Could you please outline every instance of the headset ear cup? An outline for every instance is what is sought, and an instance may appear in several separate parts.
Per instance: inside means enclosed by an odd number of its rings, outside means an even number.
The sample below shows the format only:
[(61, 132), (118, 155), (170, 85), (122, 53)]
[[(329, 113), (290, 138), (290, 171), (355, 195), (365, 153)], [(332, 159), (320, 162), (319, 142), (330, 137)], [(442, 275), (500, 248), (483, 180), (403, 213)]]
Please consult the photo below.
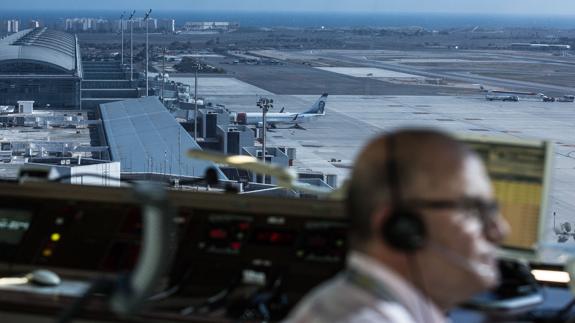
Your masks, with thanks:
[(426, 240), (426, 228), (419, 214), (406, 210), (392, 212), (388, 220), (384, 221), (382, 229), (383, 239), (392, 247), (398, 250), (406, 252), (413, 252), (423, 247)]

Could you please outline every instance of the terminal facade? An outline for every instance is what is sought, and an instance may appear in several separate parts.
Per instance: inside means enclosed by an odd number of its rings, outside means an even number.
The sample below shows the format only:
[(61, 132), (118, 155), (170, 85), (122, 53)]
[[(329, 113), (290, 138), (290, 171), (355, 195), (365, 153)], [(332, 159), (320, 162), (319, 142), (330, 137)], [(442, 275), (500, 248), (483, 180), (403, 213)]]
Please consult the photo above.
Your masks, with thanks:
[(16, 105), (19, 100), (35, 100), (35, 108), (66, 109), (81, 109), (81, 83), (83, 76), (82, 65), (78, 40), (74, 35), (45, 28), (35, 28), (21, 31), (0, 39), (0, 105)]

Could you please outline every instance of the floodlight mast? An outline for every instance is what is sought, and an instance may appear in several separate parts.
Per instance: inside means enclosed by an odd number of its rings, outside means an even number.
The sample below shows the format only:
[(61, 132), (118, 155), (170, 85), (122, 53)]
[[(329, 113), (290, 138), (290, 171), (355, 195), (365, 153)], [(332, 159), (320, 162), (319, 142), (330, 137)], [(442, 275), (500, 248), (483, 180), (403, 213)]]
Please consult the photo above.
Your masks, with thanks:
[(198, 70), (200, 66), (199, 63), (196, 67), (194, 75), (194, 113), (195, 117), (194, 132), (194, 139), (197, 139), (198, 131), (197, 133), (198, 125), (198, 102), (197, 104), (198, 99), (197, 95), (198, 83)]
[[(262, 135), (261, 133), (262, 141), (262, 162), (265, 163), (266, 161), (266, 138), (267, 124), (266, 115), (269, 110), (269, 109), (273, 108), (273, 101), (272, 99), (264, 98), (260, 98), (258, 102), (257, 101), (257, 105), (262, 111), (263, 116), (262, 119)], [(265, 183), (265, 175), (262, 175), (262, 183), (266, 184)]]
[(134, 16), (136, 11), (134, 10), (130, 16), (129, 18), (130, 24), (130, 81), (133, 81), (133, 16)]
[(146, 26), (146, 62), (145, 67), (146, 87), (146, 98), (149, 94), (149, 78), (148, 80), (149, 60), (149, 34), (148, 30), (149, 22), (148, 20), (153, 9), (149, 9), (144, 18), (144, 19)]
[(121, 33), (121, 64), (123, 70), (124, 60), (124, 24), (125, 10), (121, 15), (120, 19), (121, 25), (120, 23)]
[(163, 50), (162, 67), (162, 74), (161, 82), (162, 80), (161, 87), (161, 98), (163, 104), (164, 102), (164, 94), (165, 78), (165, 69), (166, 53), (166, 49), (164, 46)]

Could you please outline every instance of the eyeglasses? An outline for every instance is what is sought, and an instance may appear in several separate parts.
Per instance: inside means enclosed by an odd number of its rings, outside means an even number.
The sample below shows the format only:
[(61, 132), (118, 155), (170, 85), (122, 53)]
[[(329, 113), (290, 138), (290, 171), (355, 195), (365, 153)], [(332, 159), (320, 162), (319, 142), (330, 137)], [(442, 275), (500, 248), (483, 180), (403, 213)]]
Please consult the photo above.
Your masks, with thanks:
[(469, 215), (477, 217), (483, 224), (485, 226), (492, 223), (495, 218), (499, 213), (499, 204), (495, 201), (476, 198), (465, 197), (457, 200), (436, 200), (414, 199), (410, 199), (404, 202), (403, 204), (411, 208), (438, 209), (444, 209), (459, 210), (464, 212)]

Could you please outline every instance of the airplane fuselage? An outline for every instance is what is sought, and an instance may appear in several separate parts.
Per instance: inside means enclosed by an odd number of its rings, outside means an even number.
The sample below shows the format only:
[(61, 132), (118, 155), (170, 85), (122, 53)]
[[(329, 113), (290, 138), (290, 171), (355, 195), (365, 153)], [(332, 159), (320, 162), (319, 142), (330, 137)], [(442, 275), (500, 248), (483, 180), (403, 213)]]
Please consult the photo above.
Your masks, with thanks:
[[(298, 125), (325, 115), (325, 107), (328, 94), (324, 93), (320, 97), (307, 111), (299, 113), (291, 112), (282, 112), (285, 110), (282, 108), (281, 112), (268, 112), (266, 115), (266, 122), (268, 126), (273, 127), (277, 125)], [(263, 114), (260, 112), (240, 112), (235, 115), (234, 122), (241, 125), (254, 125), (260, 127), (263, 125)]]
[[(323, 114), (309, 114), (287, 113), (267, 113), (266, 118), (266, 123), (273, 125), (290, 125), (303, 123), (322, 115)], [(236, 116), (236, 123), (244, 125), (261, 125), (263, 122), (263, 117), (262, 113), (238, 113)]]

